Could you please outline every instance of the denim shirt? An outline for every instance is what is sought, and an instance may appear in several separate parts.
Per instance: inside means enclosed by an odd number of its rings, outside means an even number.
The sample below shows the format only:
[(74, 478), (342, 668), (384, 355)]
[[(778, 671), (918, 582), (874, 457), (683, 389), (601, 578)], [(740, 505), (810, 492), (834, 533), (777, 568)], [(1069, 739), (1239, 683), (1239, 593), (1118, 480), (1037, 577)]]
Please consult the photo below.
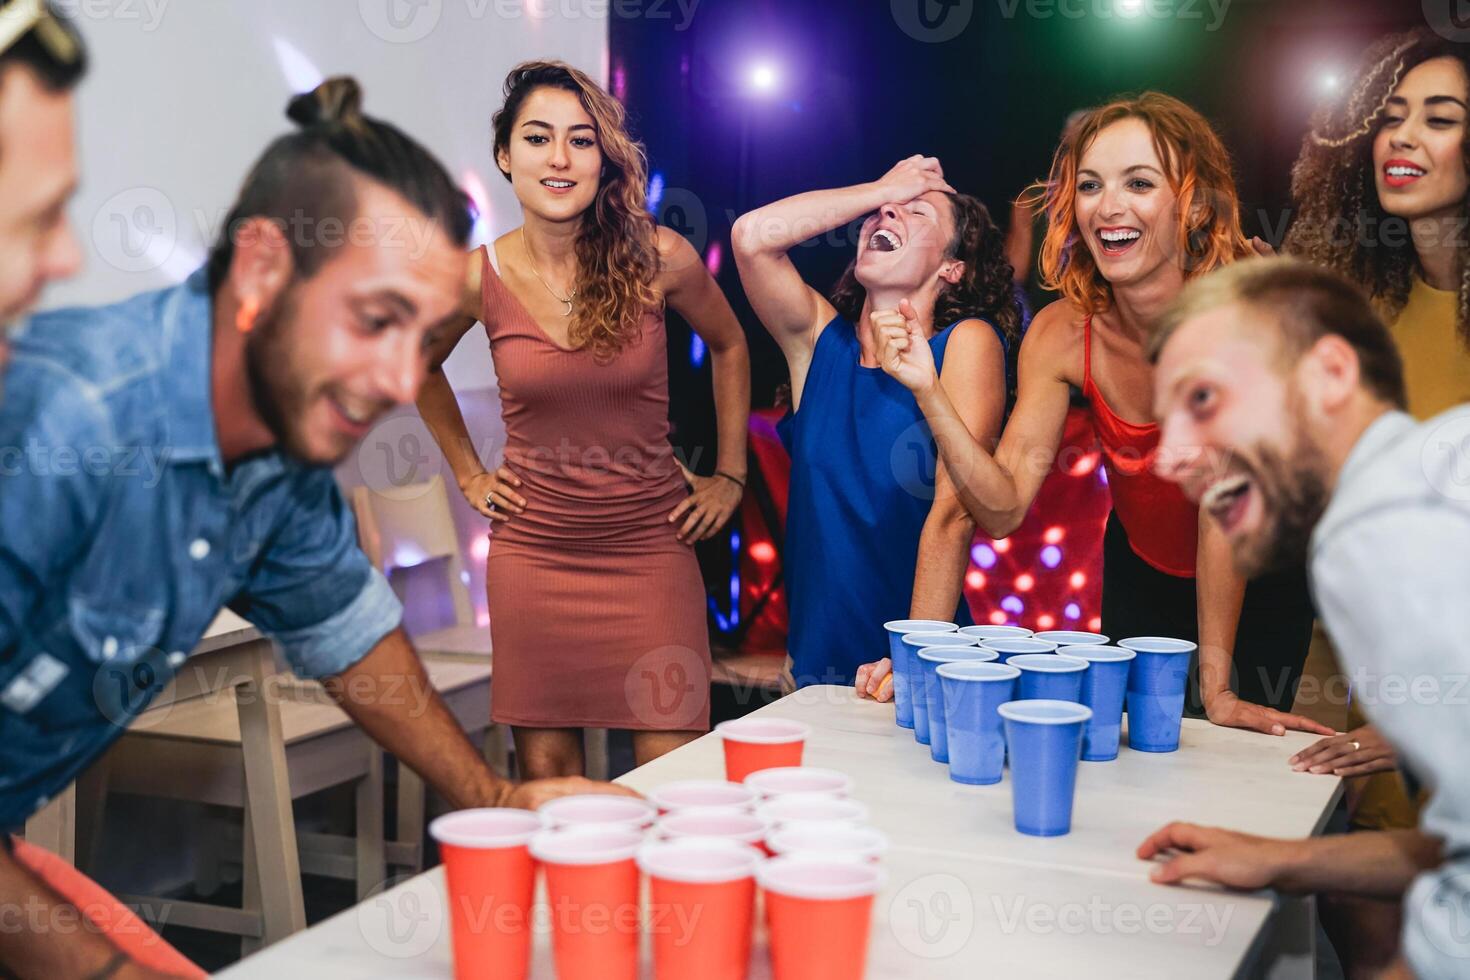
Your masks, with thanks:
[(64, 310), (35, 316), (15, 334), (0, 409), (0, 828), (15, 828), (99, 756), (173, 676), (223, 605), (277, 639), (293, 671), (308, 678), (336, 674), (357, 662), (401, 621), (401, 607), (383, 577), (358, 549), (352, 516), (329, 469), (309, 466), (273, 452), (247, 458), (226, 470), (216, 439), (211, 390), (211, 299), (201, 270), (180, 286), (137, 296), (108, 307)]

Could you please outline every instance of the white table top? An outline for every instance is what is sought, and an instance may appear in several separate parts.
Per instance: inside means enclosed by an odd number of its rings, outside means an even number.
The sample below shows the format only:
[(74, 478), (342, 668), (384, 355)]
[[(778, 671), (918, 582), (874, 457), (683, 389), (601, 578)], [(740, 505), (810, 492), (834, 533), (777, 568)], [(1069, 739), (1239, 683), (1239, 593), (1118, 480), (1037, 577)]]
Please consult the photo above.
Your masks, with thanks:
[[(803, 762), (847, 771), (855, 780), (853, 796), (870, 806), (872, 823), (890, 836), (893, 846), (883, 862), (889, 883), (876, 902), (868, 975), (875, 977), (973, 978), (980, 967), (989, 975), (1022, 978), (1082, 974), (1095, 978), (1233, 977), (1258, 948), (1276, 896), (1154, 885), (1133, 851), (1147, 835), (1171, 819), (1195, 820), (1273, 836), (1304, 837), (1320, 830), (1340, 793), (1340, 779), (1292, 772), (1284, 761), (1313, 736), (1274, 738), (1187, 720), (1176, 754), (1134, 753), (1124, 747), (1114, 763), (1081, 763), (1072, 834), (1058, 838), (1030, 838), (1012, 829), (1010, 779), (989, 787), (961, 786), (893, 721), (893, 706), (857, 701), (846, 687), (810, 687), (759, 710), (762, 716), (799, 718), (814, 727)], [(221, 974), (230, 978), (308, 976), (318, 980), (376, 977), (447, 978), (452, 976), (442, 872), (435, 868), (254, 956)], [(623, 777), (620, 781), (642, 792), (677, 779), (721, 777), (724, 757), (717, 736), (709, 735)], [(554, 977), (544, 914), (540, 916), (533, 977)], [(751, 980), (770, 976), (763, 935), (757, 935)]]

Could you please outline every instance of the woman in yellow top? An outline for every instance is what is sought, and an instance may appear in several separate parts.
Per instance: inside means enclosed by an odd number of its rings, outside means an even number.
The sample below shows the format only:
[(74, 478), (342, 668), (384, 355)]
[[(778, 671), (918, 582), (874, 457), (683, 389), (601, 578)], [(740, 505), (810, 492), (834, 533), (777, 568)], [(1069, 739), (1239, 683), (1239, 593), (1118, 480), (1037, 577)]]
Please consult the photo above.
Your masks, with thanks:
[[(1467, 106), (1470, 102), (1470, 65), (1465, 48), (1425, 30), (1386, 37), (1368, 49), (1353, 81), (1340, 98), (1320, 108), (1293, 171), (1292, 191), (1299, 213), (1286, 242), (1286, 250), (1331, 267), (1361, 283), (1390, 324), (1403, 358), (1410, 412), (1424, 419), (1470, 400), (1470, 264), (1466, 264), (1470, 185), (1466, 162), (1470, 152)], [(1363, 830), (1414, 827), (1418, 809), (1394, 773), (1396, 755), (1353, 705), (1347, 733), (1320, 740), (1290, 760), (1296, 770), (1371, 778), (1350, 790), (1352, 825)], [(1342, 957), (1347, 976), (1368, 975), (1390, 959), (1397, 940), (1397, 911), (1377, 903), (1334, 901), (1323, 907), (1323, 919)], [(1320, 632), (1313, 645), (1327, 642)]]

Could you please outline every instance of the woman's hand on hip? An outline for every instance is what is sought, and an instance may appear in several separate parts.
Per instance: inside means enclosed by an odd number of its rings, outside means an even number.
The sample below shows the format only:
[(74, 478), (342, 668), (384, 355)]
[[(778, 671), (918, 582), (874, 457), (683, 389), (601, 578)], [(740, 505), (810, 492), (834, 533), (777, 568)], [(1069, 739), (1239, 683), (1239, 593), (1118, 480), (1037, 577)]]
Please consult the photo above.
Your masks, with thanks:
[(478, 512), (496, 522), (508, 522), (513, 514), (523, 514), (527, 507), (527, 502), (514, 488), (522, 487), (522, 480), (503, 464), (494, 473), (480, 472), (461, 483), (461, 489), (467, 500)]
[(743, 488), (733, 480), (722, 476), (705, 477), (695, 474), (680, 463), (680, 470), (692, 492), (672, 510), (668, 519), (669, 523), (682, 522), (677, 534), (679, 541), (691, 544), (710, 538), (728, 523), (743, 499)]

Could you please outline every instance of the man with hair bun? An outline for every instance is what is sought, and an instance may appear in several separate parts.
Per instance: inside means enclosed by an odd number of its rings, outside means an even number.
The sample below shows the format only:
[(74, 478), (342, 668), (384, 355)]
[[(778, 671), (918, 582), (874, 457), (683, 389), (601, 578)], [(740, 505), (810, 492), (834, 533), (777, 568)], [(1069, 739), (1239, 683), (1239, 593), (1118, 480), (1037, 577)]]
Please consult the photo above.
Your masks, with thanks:
[[(40, 454), (74, 453), (86, 466), (25, 467), (6, 478), (0, 521), (0, 828), (16, 828), (102, 754), (175, 675), (223, 605), (273, 636), (297, 675), (321, 679), (342, 710), (455, 806), (536, 806), (551, 797), (590, 790), (628, 792), (578, 777), (514, 784), (491, 771), (437, 695), (401, 625), (401, 608), (383, 576), (357, 548), (354, 523), (331, 472), (386, 411), (416, 399), (436, 339), (457, 314), (470, 218), (467, 199), (429, 152), (391, 124), (361, 114), (361, 90), (351, 78), (334, 78), (292, 101), (287, 114), (300, 128), (274, 141), (251, 170), (207, 265), (182, 284), (101, 308), (64, 310), (35, 317), (14, 343), (7, 400), (0, 407), (0, 446), (35, 446)], [(23, 978), (202, 976), (200, 972), (134, 919), (127, 937), (83, 930), (69, 937), (0, 931), (0, 966)], [(0, 856), (0, 905), (52, 909), (72, 897), (27, 869), (43, 862), (32, 847), (4, 838), (15, 856)], [(148, 475), (114, 463), (120, 447), (154, 453), (162, 468)], [(429, 696), (424, 706), (376, 694), (406, 685)], [(71, 882), (93, 907), (105, 893), (73, 872)], [(136, 681), (128, 691), (96, 682), (103, 671)]]
[(1175, 851), (1152, 874), (1156, 882), (1202, 879), (1238, 888), (1404, 899), (1401, 959), (1390, 974), (1431, 978), (1463, 976), (1470, 946), (1461, 918), (1470, 907), (1470, 781), (1465, 775), (1464, 748), (1470, 741), (1465, 679), (1470, 673), (1470, 563), (1470, 480), (1470, 407), (1457, 407), (1422, 423), (1409, 416), (1402, 363), (1391, 336), (1362, 293), (1336, 273), (1295, 260), (1269, 259), (1241, 263), (1191, 284), (1159, 323), (1150, 350), (1156, 365), (1155, 412), (1162, 427), (1159, 475), (1179, 484), (1227, 538), (1237, 570), (1244, 576), (1307, 559), (1314, 599), (1369, 719), (1432, 794), (1419, 827), (1284, 842), (1179, 822), (1163, 828), (1138, 848), (1141, 859)]

